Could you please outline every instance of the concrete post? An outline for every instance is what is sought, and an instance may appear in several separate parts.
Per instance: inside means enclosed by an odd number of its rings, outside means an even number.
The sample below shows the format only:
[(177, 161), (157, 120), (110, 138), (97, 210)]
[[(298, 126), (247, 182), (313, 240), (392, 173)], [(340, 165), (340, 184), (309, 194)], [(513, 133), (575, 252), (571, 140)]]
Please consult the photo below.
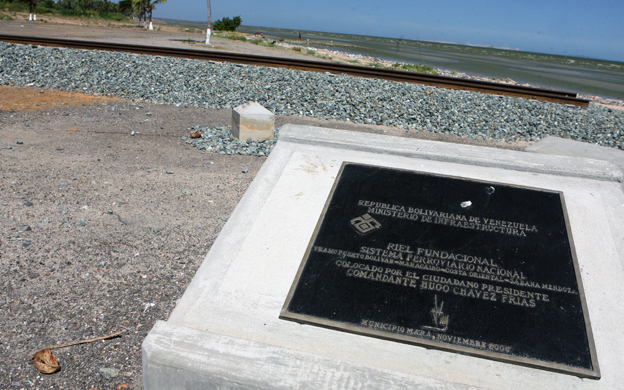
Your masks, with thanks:
[(233, 109), (232, 114), (232, 135), (242, 141), (245, 141), (250, 138), (255, 141), (262, 140), (269, 140), (273, 138), (275, 115), (265, 108), (256, 102), (249, 102)]

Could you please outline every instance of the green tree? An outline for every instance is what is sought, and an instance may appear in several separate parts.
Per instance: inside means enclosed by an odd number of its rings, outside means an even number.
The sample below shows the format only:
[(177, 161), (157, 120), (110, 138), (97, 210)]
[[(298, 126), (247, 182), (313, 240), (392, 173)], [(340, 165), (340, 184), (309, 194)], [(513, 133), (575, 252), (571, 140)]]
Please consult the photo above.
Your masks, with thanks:
[(145, 25), (146, 19), (147, 21), (148, 4), (151, 0), (132, 0), (133, 6), (134, 4), (135, 11), (139, 18), (139, 26), (142, 27), (148, 27)]
[(143, 26), (150, 29), (148, 30), (153, 30), (152, 17), (153, 10), (155, 9), (157, 4), (161, 3), (164, 4), (168, 0), (132, 0), (135, 8), (139, 16), (139, 23), (142, 19), (146, 24), (147, 20), (147, 16), (149, 15), (149, 26)]
[(156, 4), (160, 3), (165, 4), (167, 0), (154, 0), (152, 1), (148, 0), (148, 4), (147, 8), (149, 13), (149, 30), (153, 30), (152, 19), (152, 13), (155, 8), (156, 8)]
[(134, 4), (132, 0), (120, 0), (118, 4), (119, 10), (124, 16), (132, 16), (136, 15), (137, 11)]
[(29, 20), (33, 20), (36, 21), (36, 12), (37, 0), (28, 0), (29, 6), (30, 13), (29, 16)]
[(216, 21), (213, 25), (213, 26), (216, 30), (223, 31), (234, 31), (239, 27), (242, 22), (241, 16), (237, 16), (231, 19), (228, 17), (224, 17), (223, 19)]

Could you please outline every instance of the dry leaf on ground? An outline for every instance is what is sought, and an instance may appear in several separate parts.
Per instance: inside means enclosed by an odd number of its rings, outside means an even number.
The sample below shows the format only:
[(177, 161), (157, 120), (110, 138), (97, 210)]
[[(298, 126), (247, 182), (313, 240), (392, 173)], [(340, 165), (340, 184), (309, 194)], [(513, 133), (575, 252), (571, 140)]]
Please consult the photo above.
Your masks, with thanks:
[(190, 133), (190, 137), (193, 138), (201, 138), (202, 134), (201, 130), (196, 130), (198, 131), (192, 132)]
[(51, 374), (61, 370), (61, 368), (56, 358), (48, 348), (42, 350), (37, 352), (33, 357), (33, 361), (36, 368), (42, 373), (47, 374)]
[(130, 386), (126, 384), (121, 384), (123, 385), (119, 385), (116, 389), (116, 390), (120, 390), (126, 388), (127, 388)]

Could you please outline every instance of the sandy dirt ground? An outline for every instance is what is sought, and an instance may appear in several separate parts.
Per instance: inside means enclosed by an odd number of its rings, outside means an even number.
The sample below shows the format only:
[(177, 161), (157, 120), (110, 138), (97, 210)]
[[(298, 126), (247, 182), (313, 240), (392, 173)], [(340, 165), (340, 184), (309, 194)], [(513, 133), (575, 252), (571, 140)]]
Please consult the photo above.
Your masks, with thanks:
[(213, 50), (218, 50), (249, 54), (322, 61), (330, 61), (313, 57), (279, 47), (266, 47), (224, 38), (211, 37), (211, 46), (204, 45), (206, 38), (205, 33), (190, 32), (178, 27), (168, 26), (152, 31), (137, 27), (133, 24), (111, 24), (94, 21), (90, 23), (77, 19), (54, 18), (48, 23), (17, 20), (13, 21), (0, 21), (0, 34), (18, 35), (99, 41), (128, 44), (169, 47), (182, 49)]
[[(3, 293), (0, 298), (0, 355), (4, 358), (0, 370), (0, 389), (22, 388), (109, 389), (128, 383), (132, 389), (142, 388), (140, 344), (156, 319), (166, 319), (231, 212), (264, 161), (259, 157), (207, 155), (187, 146), (180, 138), (190, 126), (227, 123), (228, 113), (209, 113), (199, 109), (164, 106), (141, 106), (115, 101), (87, 98), (78, 106), (76, 96), (64, 105), (51, 105), (43, 98), (37, 111), (3, 111), (0, 116), (0, 285)], [(28, 355), (46, 346), (111, 334), (118, 331), (125, 331), (118, 339), (55, 350), (62, 367), (61, 372), (49, 376), (37, 373)], [(100, 367), (120, 369), (118, 377), (107, 381), (99, 374)], [(4, 88), (0, 93), (5, 98), (8, 92)]]

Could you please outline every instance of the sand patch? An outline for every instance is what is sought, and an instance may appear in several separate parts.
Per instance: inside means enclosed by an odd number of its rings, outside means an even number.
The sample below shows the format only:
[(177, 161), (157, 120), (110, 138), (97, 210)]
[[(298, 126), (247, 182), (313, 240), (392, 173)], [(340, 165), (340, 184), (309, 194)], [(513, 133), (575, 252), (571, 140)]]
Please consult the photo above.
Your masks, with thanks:
[(22, 87), (0, 86), (0, 110), (5, 111), (19, 111), (28, 112), (42, 110), (62, 106), (74, 106), (91, 105), (105, 103), (115, 103), (124, 102), (124, 99), (101, 96), (90, 96), (80, 93), (61, 91), (54, 91), (31, 87)]

